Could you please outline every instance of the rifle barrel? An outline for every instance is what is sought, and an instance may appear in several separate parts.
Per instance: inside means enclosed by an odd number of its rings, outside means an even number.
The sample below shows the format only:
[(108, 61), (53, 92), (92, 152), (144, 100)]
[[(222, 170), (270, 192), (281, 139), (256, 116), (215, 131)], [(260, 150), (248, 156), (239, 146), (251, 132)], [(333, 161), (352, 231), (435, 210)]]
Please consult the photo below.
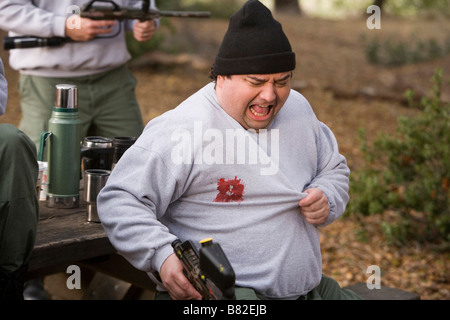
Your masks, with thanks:
[(186, 17), (205, 18), (209, 18), (211, 15), (211, 13), (207, 11), (159, 11), (159, 15), (163, 17)]

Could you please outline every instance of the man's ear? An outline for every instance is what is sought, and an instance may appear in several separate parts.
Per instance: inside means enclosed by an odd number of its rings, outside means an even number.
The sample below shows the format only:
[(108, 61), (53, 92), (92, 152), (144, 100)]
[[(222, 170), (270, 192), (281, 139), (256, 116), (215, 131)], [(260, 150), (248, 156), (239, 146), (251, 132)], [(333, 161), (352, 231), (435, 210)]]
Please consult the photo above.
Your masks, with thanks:
[(223, 84), (226, 78), (226, 76), (222, 75), (218, 75), (217, 78), (216, 83), (216, 87), (222, 88), (223, 86)]

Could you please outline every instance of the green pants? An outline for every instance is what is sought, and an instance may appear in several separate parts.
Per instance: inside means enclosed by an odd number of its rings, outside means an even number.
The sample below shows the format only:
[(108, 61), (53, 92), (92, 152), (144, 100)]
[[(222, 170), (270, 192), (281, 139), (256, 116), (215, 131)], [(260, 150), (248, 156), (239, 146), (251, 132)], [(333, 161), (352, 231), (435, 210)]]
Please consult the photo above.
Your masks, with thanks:
[[(320, 284), (306, 295), (299, 298), (299, 300), (362, 300), (362, 298), (352, 291), (348, 289), (342, 289), (337, 282), (333, 279), (323, 275)], [(237, 287), (235, 289), (236, 299), (239, 300), (269, 300), (261, 295), (252, 290), (254, 289)], [(155, 299), (158, 300), (170, 300), (170, 295), (166, 292), (157, 292)]]
[(36, 185), (38, 174), (38, 167), (35, 146), (29, 138), (15, 127), (8, 124), (0, 124), (0, 269), (7, 273), (15, 271), (24, 265), (28, 260), (34, 245), (39, 214)]
[(94, 75), (68, 78), (51, 78), (25, 75), (21, 75), (19, 81), (19, 89), (21, 101), (22, 119), (18, 128), (28, 135), (38, 148), (40, 135), (43, 131), (47, 131), (48, 125), (55, 99), (55, 85), (60, 84), (75, 84), (78, 89), (78, 110), (81, 123), (81, 137), (92, 136), (101, 136), (111, 138), (121, 136), (131, 136), (138, 137), (144, 128), (141, 112), (135, 96), (136, 79), (125, 65), (113, 70)]

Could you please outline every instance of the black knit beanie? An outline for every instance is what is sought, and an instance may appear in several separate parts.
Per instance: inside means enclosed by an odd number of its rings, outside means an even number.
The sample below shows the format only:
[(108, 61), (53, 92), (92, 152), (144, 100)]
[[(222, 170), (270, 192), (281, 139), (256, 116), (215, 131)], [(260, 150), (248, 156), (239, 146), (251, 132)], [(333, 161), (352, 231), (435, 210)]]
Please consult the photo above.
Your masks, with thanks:
[(250, 74), (269, 74), (290, 71), (295, 69), (295, 54), (292, 50), (289, 42), (283, 31), (280, 23), (274, 19), (269, 9), (257, 0), (248, 0), (241, 9), (231, 16), (228, 28), (218, 52), (212, 70), (215, 75)]

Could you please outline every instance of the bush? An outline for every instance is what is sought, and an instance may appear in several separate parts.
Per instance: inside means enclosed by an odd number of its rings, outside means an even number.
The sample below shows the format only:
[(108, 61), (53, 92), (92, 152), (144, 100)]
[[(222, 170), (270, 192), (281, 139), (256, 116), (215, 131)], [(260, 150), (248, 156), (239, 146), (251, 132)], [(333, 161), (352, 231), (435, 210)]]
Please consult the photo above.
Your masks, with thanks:
[(388, 39), (382, 42), (376, 38), (369, 41), (366, 45), (365, 51), (367, 60), (371, 63), (374, 64), (390, 66), (395, 66), (418, 63), (432, 60), (447, 56), (450, 52), (450, 38), (447, 37), (445, 41), (441, 43), (434, 39), (430, 39), (425, 41), (414, 39), (407, 41)]
[[(391, 136), (381, 133), (370, 147), (362, 129), (360, 133), (361, 141), (361, 148), (365, 161), (365, 167), (353, 173), (350, 178), (350, 193), (352, 198), (345, 214), (364, 215), (379, 214), (391, 209), (398, 217), (394, 223), (384, 222), (382, 228), (389, 240), (402, 242), (412, 239), (424, 241), (441, 241), (450, 242), (450, 103), (441, 102), (442, 70), (437, 70), (433, 78), (434, 84), (430, 97), (423, 98), (420, 102), (420, 114), (414, 118), (402, 117), (398, 119), (397, 136)], [(414, 101), (411, 97), (413, 93), (409, 92), (409, 101)]]

